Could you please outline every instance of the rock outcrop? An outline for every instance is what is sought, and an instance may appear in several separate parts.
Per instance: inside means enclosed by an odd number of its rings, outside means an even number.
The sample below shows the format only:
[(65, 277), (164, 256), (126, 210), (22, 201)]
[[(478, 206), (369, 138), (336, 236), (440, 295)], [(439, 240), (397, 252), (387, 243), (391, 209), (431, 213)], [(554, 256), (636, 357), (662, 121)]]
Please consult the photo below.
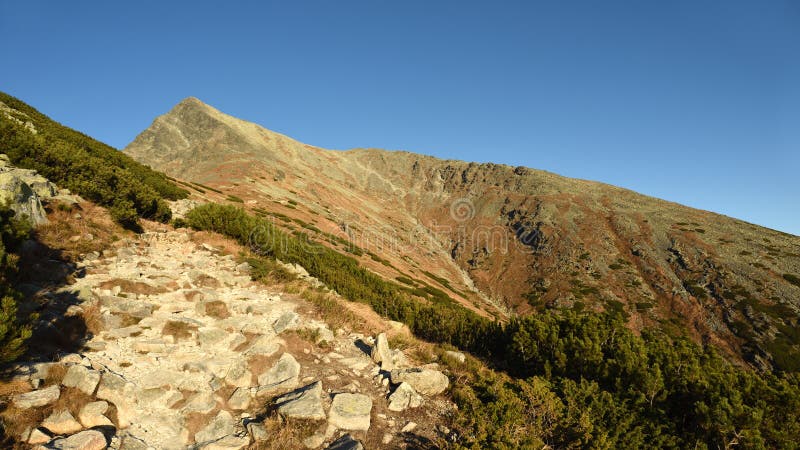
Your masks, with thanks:
[(33, 170), (22, 169), (12, 166), (6, 155), (0, 153), (0, 203), (6, 204), (16, 213), (17, 217), (26, 217), (34, 225), (42, 224), (47, 222), (46, 214), (40, 200), (50, 198), (56, 195), (56, 187), (45, 178), (39, 175)]

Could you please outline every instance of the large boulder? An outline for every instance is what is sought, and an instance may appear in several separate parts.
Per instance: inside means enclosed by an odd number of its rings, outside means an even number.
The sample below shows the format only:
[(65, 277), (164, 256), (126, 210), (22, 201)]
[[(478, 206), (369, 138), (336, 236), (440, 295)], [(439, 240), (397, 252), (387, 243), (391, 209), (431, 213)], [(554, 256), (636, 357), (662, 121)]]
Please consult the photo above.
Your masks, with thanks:
[(300, 370), (300, 365), (292, 355), (288, 353), (284, 353), (275, 364), (275, 365), (258, 377), (259, 390), (259, 394), (274, 392), (283, 389), (287, 390), (296, 386)]
[(27, 220), (33, 225), (37, 225), (47, 223), (46, 213), (41, 203), (40, 198), (30, 185), (28, 184), (17, 169), (11, 169), (7, 171), (0, 172), (0, 204), (7, 204), (15, 213), (17, 217), (27, 217)]
[(70, 366), (62, 380), (61, 384), (67, 387), (73, 387), (88, 395), (92, 395), (99, 383), (101, 376), (100, 372), (88, 368), (78, 364)]
[(98, 426), (111, 426), (114, 424), (104, 415), (108, 409), (109, 406), (107, 402), (103, 401), (99, 401), (95, 402), (91, 402), (85, 405), (80, 411), (78, 415), (78, 419), (85, 428), (92, 428)]
[(236, 410), (244, 410), (248, 408), (250, 404), (251, 400), (250, 389), (240, 387), (235, 390), (229, 398), (227, 402), (229, 408)]
[(389, 397), (389, 401), (388, 410), (396, 412), (401, 412), (409, 408), (415, 408), (421, 406), (423, 402), (423, 398), (414, 389), (409, 383), (402, 382)]
[(329, 414), (329, 423), (340, 429), (347, 430), (358, 430), (365, 431), (369, 429), (370, 425), (370, 417), (372, 406), (372, 401), (370, 397), (363, 394), (342, 393), (336, 395), (333, 399)]
[(390, 371), (394, 368), (391, 350), (388, 343), (388, 339), (385, 333), (381, 333), (377, 336), (375, 344), (371, 351), (371, 356), (374, 362), (381, 364), (381, 368), (386, 371)]
[(35, 408), (51, 404), (58, 400), (60, 396), (60, 390), (58, 386), (53, 385), (43, 389), (14, 396), (12, 401), (15, 407), (22, 409)]
[(390, 376), (392, 384), (408, 383), (414, 390), (423, 395), (429, 396), (439, 394), (445, 391), (449, 385), (449, 380), (446, 375), (439, 371), (430, 369), (413, 368), (411, 369), (396, 369), (390, 372)]
[(295, 327), (299, 320), (298, 314), (292, 311), (287, 311), (280, 316), (273, 324), (274, 333), (279, 334), (286, 330)]
[(102, 450), (108, 447), (106, 439), (102, 433), (96, 430), (86, 430), (68, 437), (55, 440), (49, 444), (48, 448), (63, 450)]
[(135, 386), (120, 376), (116, 374), (108, 372), (104, 372), (96, 393), (96, 398), (100, 400), (106, 400), (115, 405), (117, 412), (117, 420), (119, 427), (123, 429), (129, 427), (135, 413), (134, 403), (135, 401)]
[(316, 420), (323, 420), (326, 418), (322, 402), (322, 383), (318, 381), (284, 395), (275, 400), (278, 407), (278, 412), (283, 416), (289, 418)]
[(211, 422), (204, 428), (195, 434), (195, 439), (196, 443), (201, 444), (217, 440), (234, 433), (235, 429), (235, 420), (229, 412), (224, 410), (219, 412)]
[(54, 434), (63, 435), (67, 435), (81, 431), (83, 427), (72, 415), (68, 410), (63, 409), (52, 413), (42, 422), (41, 427), (45, 428)]
[(225, 378), (226, 383), (231, 386), (239, 388), (244, 387), (250, 387), (252, 383), (252, 374), (249, 369), (247, 361), (243, 358), (237, 358), (231, 365)]

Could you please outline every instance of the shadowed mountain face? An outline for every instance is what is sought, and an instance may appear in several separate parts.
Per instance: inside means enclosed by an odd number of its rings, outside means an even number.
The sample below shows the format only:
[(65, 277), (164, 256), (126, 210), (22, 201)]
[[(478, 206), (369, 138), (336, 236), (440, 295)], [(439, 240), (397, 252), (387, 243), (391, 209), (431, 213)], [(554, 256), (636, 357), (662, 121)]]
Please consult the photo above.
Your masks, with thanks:
[(571, 179), (528, 168), (444, 160), (416, 154), (369, 149), (331, 151), (308, 145), (224, 114), (192, 97), (157, 119), (124, 150), (129, 156), (177, 178), (209, 186), (243, 201), (245, 207), (261, 215), (272, 215), (283, 228), (308, 232), (334, 248), (352, 253), (362, 264), (385, 277), (419, 288), (441, 290), (466, 307), (499, 318), (550, 308), (567, 308), (614, 311), (626, 316), (633, 330), (656, 326), (714, 344), (736, 358), (767, 368), (800, 369), (798, 318), (800, 311), (800, 238), (708, 212), (697, 210), (600, 183)]

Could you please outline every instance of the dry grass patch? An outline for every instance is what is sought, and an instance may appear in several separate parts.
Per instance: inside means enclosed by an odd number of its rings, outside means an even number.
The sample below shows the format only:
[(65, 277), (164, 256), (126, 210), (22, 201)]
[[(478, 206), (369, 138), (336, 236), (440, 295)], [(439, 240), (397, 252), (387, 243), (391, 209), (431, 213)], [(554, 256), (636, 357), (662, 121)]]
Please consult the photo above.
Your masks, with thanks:
[(14, 380), (4, 381), (0, 384), (0, 398), (5, 398), (10, 397), (14, 395), (24, 393), (30, 391), (31, 387), (29, 382), (21, 379)]
[[(76, 206), (71, 206), (58, 203), (46, 205), (46, 210), (48, 214), (49, 223), (38, 227), (35, 232), (36, 239), (51, 248), (63, 251), (66, 256), (74, 259), (78, 255), (102, 250), (122, 237), (131, 237), (133, 233), (124, 229), (112, 220), (106, 209), (89, 202), (83, 202)], [(76, 236), (82, 236), (76, 240), (70, 239)], [(91, 234), (92, 238), (87, 237)]]
[(166, 323), (162, 329), (162, 336), (172, 335), (175, 341), (193, 339), (196, 334), (198, 327), (192, 324), (183, 321), (171, 320), (166, 322)]
[(219, 234), (203, 231), (196, 231), (190, 234), (190, 240), (199, 245), (204, 243), (210, 245), (216, 249), (219, 250), (222, 255), (231, 254), (237, 254), (241, 248), (235, 240), (225, 237)]
[(148, 295), (155, 295), (169, 292), (164, 286), (155, 286), (142, 282), (116, 278), (110, 280), (104, 281), (97, 286), (101, 289), (110, 290), (117, 286), (121, 287), (121, 292)]
[(260, 334), (252, 333), (244, 333), (245, 341), (234, 348), (234, 352), (243, 352), (251, 346), (255, 341), (257, 339), (262, 336)]
[(283, 419), (276, 411), (272, 411), (263, 421), (269, 440), (265, 442), (259, 442), (252, 445), (250, 449), (267, 450), (278, 450), (300, 448), (304, 448), (303, 439), (313, 434), (320, 425), (320, 422), (292, 420)]
[(196, 412), (190, 413), (185, 419), (185, 426), (189, 434), (191, 442), (195, 442), (194, 439), (195, 434), (204, 428), (215, 418), (219, 411), (219, 407), (215, 407), (210, 413), (204, 414)]
[(283, 353), (280, 350), (274, 354), (269, 356), (261, 355), (253, 355), (248, 358), (248, 363), (249, 369), (255, 378), (262, 374), (272, 367)]
[(179, 410), (183, 408), (191, 397), (197, 392), (189, 390), (183, 389), (179, 390), (183, 398), (170, 407), (174, 410)]
[(196, 286), (215, 289), (221, 287), (221, 283), (215, 278), (206, 274), (203, 274), (196, 277), (193, 281)]
[(205, 315), (218, 319), (225, 319), (230, 317), (230, 313), (225, 302), (220, 300), (215, 300), (204, 303), (204, 307), (205, 311)]
[(64, 377), (68, 369), (66, 365), (62, 364), (53, 364), (48, 370), (47, 375), (44, 380), (42, 384), (46, 386), (48, 385), (59, 384)]
[(368, 332), (367, 326), (364, 322), (363, 318), (355, 314), (348, 308), (341, 305), (345, 301), (332, 294), (314, 289), (306, 289), (300, 292), (300, 297), (311, 305), (311, 309), (318, 319), (324, 320), (332, 330), (343, 328)]
[(186, 300), (186, 301), (193, 302), (199, 301), (203, 299), (204, 295), (201, 291), (192, 289), (193, 290), (188, 290), (183, 293)]
[(83, 311), (81, 315), (88, 331), (94, 335), (97, 335), (104, 330), (100, 301), (92, 300), (94, 301), (88, 301), (81, 304)]

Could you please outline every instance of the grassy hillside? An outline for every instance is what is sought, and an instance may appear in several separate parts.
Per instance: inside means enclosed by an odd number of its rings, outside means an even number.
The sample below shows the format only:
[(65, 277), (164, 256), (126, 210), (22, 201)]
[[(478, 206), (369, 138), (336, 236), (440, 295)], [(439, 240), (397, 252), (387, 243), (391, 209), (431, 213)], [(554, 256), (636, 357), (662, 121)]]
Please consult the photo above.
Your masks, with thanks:
[(547, 311), (503, 324), (487, 320), (455, 304), (414, 298), (408, 288), (384, 280), (359, 266), (353, 258), (311, 242), (301, 233), (289, 235), (275, 228), (268, 219), (251, 216), (238, 207), (207, 204), (190, 211), (187, 224), (197, 229), (219, 232), (253, 248), (266, 258), (301, 264), (314, 276), (350, 300), (364, 302), (386, 317), (406, 323), (417, 336), (433, 342), (449, 344), (473, 353), (485, 363), (460, 372), (452, 392), (459, 407), (452, 444), (456, 448), (570, 448), (797, 448), (796, 436), (800, 435), (800, 388), (797, 373), (761, 373), (732, 365), (711, 348), (699, 346), (688, 339), (651, 331), (638, 335), (626, 328), (622, 313), (601, 313), (574, 311)]
[(173, 200), (186, 197), (189, 193), (175, 184), (164, 175), (140, 164), (118, 150), (58, 123), (21, 101), (0, 91), (0, 101), (9, 108), (0, 112), (0, 152), (8, 155), (14, 165), (25, 168), (34, 169), (55, 183), (109, 209), (115, 220), (128, 227), (136, 227), (139, 217), (162, 221), (168, 221), (171, 213), (164, 200)]

